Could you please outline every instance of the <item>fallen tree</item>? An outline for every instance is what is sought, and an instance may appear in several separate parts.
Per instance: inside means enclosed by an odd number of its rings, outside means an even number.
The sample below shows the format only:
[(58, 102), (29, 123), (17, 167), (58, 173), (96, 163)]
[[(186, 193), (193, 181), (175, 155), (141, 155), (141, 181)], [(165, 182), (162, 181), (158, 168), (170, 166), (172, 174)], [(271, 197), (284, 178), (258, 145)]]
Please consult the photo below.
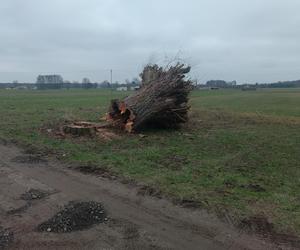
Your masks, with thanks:
[(146, 66), (140, 76), (142, 79), (141, 87), (131, 95), (121, 100), (112, 100), (106, 118), (106, 123), (75, 122), (63, 127), (63, 134), (71, 134), (75, 136), (93, 136), (102, 132), (106, 128), (116, 128), (129, 132), (138, 131), (148, 126), (169, 128), (178, 126), (187, 121), (189, 108), (188, 101), (188, 97), (189, 93), (192, 89), (192, 82), (186, 79), (186, 74), (190, 72), (190, 67), (183, 64), (177, 64), (166, 69), (155, 65)]
[(165, 69), (156, 65), (146, 66), (141, 75), (142, 81), (141, 88), (129, 96), (122, 100), (112, 100), (107, 116), (107, 120), (113, 125), (111, 126), (122, 128), (129, 132), (141, 130), (144, 127), (151, 125), (157, 127), (177, 127), (178, 125), (187, 121), (189, 108), (188, 101), (188, 95), (192, 88), (192, 82), (185, 79), (186, 75), (190, 71), (190, 67), (186, 66), (183, 64), (178, 64)]

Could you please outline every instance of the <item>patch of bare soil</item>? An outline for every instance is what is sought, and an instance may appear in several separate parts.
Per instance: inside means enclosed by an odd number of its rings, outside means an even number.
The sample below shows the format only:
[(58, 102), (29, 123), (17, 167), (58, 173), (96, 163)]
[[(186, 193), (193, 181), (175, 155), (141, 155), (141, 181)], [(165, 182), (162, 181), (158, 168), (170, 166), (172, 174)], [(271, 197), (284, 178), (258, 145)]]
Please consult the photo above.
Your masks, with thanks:
[(1, 226), (0, 228), (0, 249), (4, 249), (8, 247), (13, 241), (14, 240), (14, 236), (13, 232), (12, 232), (7, 229), (3, 229)]
[(29, 209), (33, 204), (34, 201), (36, 200), (40, 200), (50, 195), (50, 193), (42, 190), (36, 189), (31, 189), (26, 192), (22, 194), (21, 193), (20, 199), (26, 201), (25, 205), (22, 206), (15, 209), (12, 209), (7, 212), (7, 215), (19, 215), (23, 213)]
[(203, 202), (202, 204), (202, 202), (188, 199), (181, 199), (183, 200), (179, 200), (178, 203), (179, 204), (183, 207), (186, 208), (191, 208), (196, 209), (203, 208), (205, 206)]
[(8, 144), (7, 140), (6, 140), (2, 138), (0, 138), (0, 144), (3, 145), (7, 145)]
[(13, 161), (11, 162), (22, 163), (36, 164), (43, 163), (47, 163), (47, 160), (43, 159), (41, 156), (37, 155), (20, 155), (22, 156), (17, 156), (11, 160)]
[(117, 179), (117, 176), (115, 175), (110, 171), (106, 169), (102, 168), (98, 166), (92, 165), (82, 165), (84, 166), (79, 166), (75, 168), (78, 171), (84, 174), (92, 174), (94, 175), (104, 177), (102, 178), (113, 179), (111, 180)]
[(151, 196), (159, 198), (162, 198), (162, 192), (160, 190), (150, 186), (144, 185), (140, 187), (139, 188), (137, 193), (138, 195), (147, 196)]
[(31, 189), (29, 190), (23, 194), (21, 195), (21, 199), (27, 201), (37, 200), (42, 199), (48, 196), (49, 194), (49, 193), (42, 190), (36, 189)]
[(274, 225), (270, 222), (269, 222), (267, 218), (263, 216), (254, 216), (252, 217), (243, 219), (240, 224), (240, 227), (247, 230), (265, 235), (269, 235), (273, 233), (274, 229)]
[(280, 244), (287, 244), (291, 246), (296, 249), (300, 249), (300, 240), (298, 237), (291, 235), (278, 233), (275, 229), (273, 223), (270, 222), (265, 216), (261, 215), (256, 215), (258, 216), (251, 216), (253, 217), (243, 219), (240, 224), (240, 227), (244, 230), (261, 235), (265, 236), (263, 237), (269, 238), (274, 242), (276, 242)]
[(32, 204), (30, 203), (32, 202), (27, 202), (26, 204), (18, 208), (9, 210), (7, 213), (7, 215), (16, 215), (24, 213), (24, 212), (30, 208)]
[(70, 202), (70, 203), (63, 208), (63, 209), (47, 221), (39, 225), (37, 229), (41, 232), (45, 232), (64, 233), (82, 230), (87, 229), (96, 224), (98, 224), (108, 220), (105, 212), (101, 204), (96, 202)]
[(96, 135), (101, 139), (106, 140), (104, 141), (109, 141), (120, 138), (120, 135), (115, 131), (111, 129), (107, 129), (101, 128), (103, 129), (97, 129)]

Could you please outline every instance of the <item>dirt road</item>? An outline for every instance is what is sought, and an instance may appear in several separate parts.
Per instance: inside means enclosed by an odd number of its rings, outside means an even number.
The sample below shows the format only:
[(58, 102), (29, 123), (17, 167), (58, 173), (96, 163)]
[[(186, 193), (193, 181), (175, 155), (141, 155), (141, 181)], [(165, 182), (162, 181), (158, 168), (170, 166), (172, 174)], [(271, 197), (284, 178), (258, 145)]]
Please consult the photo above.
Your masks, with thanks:
[[(138, 195), (137, 188), (112, 180), (90, 175), (85, 175), (53, 160), (44, 160), (27, 155), (15, 146), (0, 144), (0, 231), (6, 230), (4, 235), (0, 236), (0, 248), (17, 249), (206, 249), (276, 249), (278, 247), (256, 236), (240, 232), (228, 223), (224, 223), (203, 211), (186, 209), (174, 205), (163, 199)], [(93, 201), (102, 203), (108, 216), (108, 220), (85, 230), (66, 233), (38, 232), (37, 226), (50, 218), (70, 201)], [(43, 197), (37, 197), (29, 202), (21, 198), (30, 189), (38, 190), (47, 195)]]

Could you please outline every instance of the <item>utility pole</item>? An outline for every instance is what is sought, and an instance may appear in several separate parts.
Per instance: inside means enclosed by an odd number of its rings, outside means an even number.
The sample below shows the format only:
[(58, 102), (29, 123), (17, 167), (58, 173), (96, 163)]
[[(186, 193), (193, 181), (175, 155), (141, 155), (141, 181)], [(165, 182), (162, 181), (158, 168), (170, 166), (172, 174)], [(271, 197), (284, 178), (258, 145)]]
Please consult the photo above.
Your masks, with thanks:
[(113, 73), (113, 70), (111, 68), (110, 73), (110, 82), (112, 86)]
[(112, 99), (112, 85), (113, 81), (112, 83), (113, 79), (113, 71), (111, 68), (110, 73), (110, 99)]

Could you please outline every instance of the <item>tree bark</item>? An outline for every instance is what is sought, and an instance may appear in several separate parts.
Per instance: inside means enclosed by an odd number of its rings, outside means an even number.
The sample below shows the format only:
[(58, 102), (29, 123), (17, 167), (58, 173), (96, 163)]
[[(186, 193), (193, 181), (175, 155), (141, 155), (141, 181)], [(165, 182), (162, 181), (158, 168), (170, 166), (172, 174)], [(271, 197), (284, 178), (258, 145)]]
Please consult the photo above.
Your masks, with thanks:
[(156, 65), (145, 67), (143, 73), (141, 74), (142, 80), (141, 88), (131, 95), (122, 100), (112, 100), (107, 117), (107, 120), (111, 122), (115, 126), (122, 128), (129, 132), (140, 130), (149, 125), (157, 127), (175, 127), (187, 121), (189, 108), (188, 101), (188, 95), (192, 88), (192, 82), (184, 79), (186, 75), (191, 69), (182, 64), (178, 64), (166, 70)]

